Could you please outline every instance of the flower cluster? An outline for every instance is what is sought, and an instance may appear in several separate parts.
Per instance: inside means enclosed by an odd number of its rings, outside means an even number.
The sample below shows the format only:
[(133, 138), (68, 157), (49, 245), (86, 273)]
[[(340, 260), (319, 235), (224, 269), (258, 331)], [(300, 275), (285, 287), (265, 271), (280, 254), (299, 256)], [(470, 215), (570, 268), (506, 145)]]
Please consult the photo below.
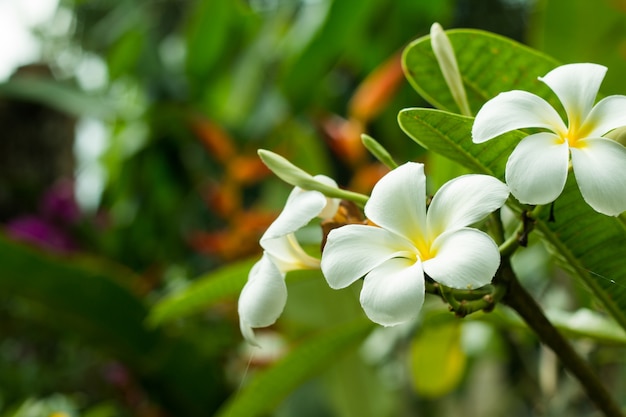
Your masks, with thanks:
[(506, 164), (506, 181), (513, 195), (522, 203), (535, 204), (545, 204), (553, 202), (561, 193), (566, 181), (571, 153), (571, 165), (584, 200), (596, 211), (608, 215), (618, 215), (626, 210), (626, 148), (617, 142), (602, 136), (612, 130), (626, 125), (626, 96), (609, 96), (593, 105), (607, 68), (596, 64), (582, 63), (559, 66), (540, 79), (559, 97), (567, 116), (567, 123), (563, 122), (558, 112), (545, 100), (528, 92), (516, 90), (502, 93), (486, 103), (476, 115), (472, 133), (474, 143), (481, 143), (512, 130), (531, 127), (547, 129), (549, 131), (532, 134), (524, 138), (512, 152)]
[(321, 269), (332, 289), (344, 288), (360, 278), (365, 277), (360, 299), (362, 307), (371, 320), (382, 325), (394, 325), (410, 320), (420, 311), (425, 293), (424, 274), (445, 286), (462, 289), (482, 287), (490, 282), (500, 263), (498, 247), (487, 233), (468, 227), (503, 205), (509, 194), (506, 186), (494, 177), (483, 175), (465, 175), (448, 182), (434, 196), (427, 212), (426, 207), (426, 181), (423, 164), (409, 162), (390, 172), (377, 183), (365, 208), (365, 214), (377, 227), (365, 225), (347, 225), (331, 231), (323, 252)]
[[(626, 96), (608, 96), (593, 105), (607, 68), (594, 64), (571, 64), (558, 67), (539, 79), (554, 92), (562, 104), (567, 118), (566, 123), (547, 101), (531, 93), (517, 90), (502, 93), (484, 104), (476, 116), (472, 131), (472, 142), (482, 143), (510, 131), (525, 128), (538, 128), (544, 130), (526, 136), (510, 154), (505, 171), (506, 184), (488, 175), (466, 175), (455, 178), (441, 187), (427, 208), (426, 179), (422, 163), (409, 162), (392, 170), (375, 185), (363, 210), (368, 221), (362, 224), (347, 224), (330, 231), (320, 260), (307, 255), (298, 244), (293, 233), (315, 217), (330, 218), (336, 213), (339, 201), (324, 196), (321, 192), (294, 189), (284, 210), (260, 240), (265, 254), (252, 270), (239, 301), (241, 329), (247, 340), (254, 344), (253, 328), (272, 325), (283, 310), (287, 296), (285, 273), (293, 269), (320, 268), (329, 286), (334, 289), (344, 288), (363, 278), (360, 302), (366, 314), (372, 321), (385, 326), (391, 326), (414, 319), (423, 305), (426, 280), (432, 280), (447, 288), (464, 290), (481, 287), (491, 282), (500, 265), (500, 250), (488, 234), (472, 226), (504, 205), (510, 193), (522, 203), (536, 205), (550, 204), (563, 192), (569, 169), (573, 171), (584, 200), (599, 213), (616, 216), (626, 210), (626, 147), (602, 135), (626, 124)], [(327, 177), (317, 176), (321, 180), (336, 187), (335, 183)], [(463, 88), (459, 78), (454, 84), (457, 90)], [(447, 78), (454, 80), (454, 70)], [(446, 42), (439, 49), (446, 51)]]
[[(249, 273), (248, 280), (241, 293), (238, 305), (241, 332), (249, 343), (257, 346), (253, 328), (265, 327), (274, 323), (282, 313), (287, 299), (287, 290), (285, 282), (285, 274), (290, 271), (319, 268), (320, 260), (308, 255), (296, 240), (295, 232), (305, 226), (314, 218), (319, 217), (323, 219), (332, 218), (339, 207), (339, 200), (328, 198), (318, 191), (306, 191), (296, 186), (289, 196), (284, 209), (260, 239), (261, 246), (264, 250), (262, 257), (253, 267)], [(318, 174), (315, 179), (330, 186), (336, 187), (334, 180)]]

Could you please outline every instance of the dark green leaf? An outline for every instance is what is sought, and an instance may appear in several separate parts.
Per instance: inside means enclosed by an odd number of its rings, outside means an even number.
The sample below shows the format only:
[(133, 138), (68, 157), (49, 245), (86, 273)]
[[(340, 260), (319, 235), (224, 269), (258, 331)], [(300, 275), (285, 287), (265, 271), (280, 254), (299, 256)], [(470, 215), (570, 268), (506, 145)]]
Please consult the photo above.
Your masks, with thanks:
[(292, 391), (302, 383), (329, 365), (332, 361), (353, 348), (364, 339), (374, 325), (368, 320), (363, 319), (335, 327), (304, 342), (270, 368), (259, 374), (239, 392), (234, 394), (220, 410), (215, 417), (252, 417), (265, 415), (274, 408)]
[(369, 1), (365, 2), (357, 1), (336, 0), (331, 2), (330, 7), (325, 17), (324, 23), (310, 42), (300, 53), (291, 65), (285, 67), (283, 91), (291, 97), (298, 107), (304, 101), (310, 99), (311, 91), (310, 85), (315, 85), (325, 76), (341, 55), (350, 48), (351, 42), (356, 40), (368, 21), (372, 19), (379, 1)]
[[(65, 325), (88, 335), (93, 340), (105, 342), (112, 351), (131, 357), (137, 357), (154, 343), (154, 335), (145, 331), (142, 324), (147, 312), (141, 302), (127, 289), (120, 282), (132, 283), (132, 275), (116, 267), (104, 265), (94, 260), (80, 258), (64, 261), (27, 248), (4, 239), (0, 239), (0, 292), (23, 297), (36, 302), (54, 312), (54, 316)], [(109, 279), (115, 275), (120, 281)]]
[(231, 21), (231, 2), (215, 0), (197, 2), (194, 10), (190, 13), (191, 19), (187, 27), (187, 68), (190, 74), (197, 79), (203, 80), (208, 76), (211, 69), (228, 43), (227, 38)]
[(400, 126), (412, 139), (425, 148), (442, 155), (466, 167), (475, 173), (481, 173), (504, 179), (504, 171), (507, 159), (512, 149), (524, 136), (521, 132), (515, 131), (505, 134), (494, 140), (481, 144), (474, 144), (471, 139), (471, 130), (473, 122), (473, 118), (458, 115), (439, 110), (417, 108), (402, 110), (398, 117)]
[(185, 337), (171, 338), (158, 330), (150, 330), (144, 326), (147, 310), (141, 301), (129, 288), (138, 278), (130, 272), (114, 264), (78, 255), (63, 257), (47, 254), (10, 241), (0, 237), (0, 290), (5, 296), (22, 298), (32, 303), (40, 315), (40, 319), (62, 334), (66, 332), (112, 357), (121, 360), (157, 393), (159, 402), (168, 406), (177, 415), (201, 416), (216, 408), (226, 394), (226, 388), (222, 380), (221, 365), (213, 352), (202, 350)]

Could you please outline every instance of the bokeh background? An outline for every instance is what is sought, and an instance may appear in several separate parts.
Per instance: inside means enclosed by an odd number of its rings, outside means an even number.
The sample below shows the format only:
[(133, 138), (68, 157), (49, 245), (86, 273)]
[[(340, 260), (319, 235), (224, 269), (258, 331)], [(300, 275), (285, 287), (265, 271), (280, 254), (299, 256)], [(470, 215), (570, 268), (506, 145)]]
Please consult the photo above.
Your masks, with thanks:
[[(305, 0), (0, 0), (0, 416), (141, 416), (210, 416), (301, 338), (343, 317), (362, 315), (355, 292), (334, 293), (304, 273), (290, 284), (290, 299), (284, 316), (275, 328), (262, 334), (269, 349), (253, 352), (241, 341), (233, 291), (202, 308), (163, 320), (154, 315), (161, 301), (222, 270), (242, 278), (260, 253), (258, 239), (280, 210), (291, 188), (272, 176), (255, 154), (258, 147), (276, 151), (309, 172), (331, 175), (343, 186), (366, 194), (386, 171), (362, 147), (359, 134), (366, 132), (381, 142), (398, 161), (428, 161), (434, 189), (459, 169), (424, 151), (402, 133), (395, 120), (402, 107), (428, 106), (403, 78), (399, 54), (409, 42), (428, 33), (431, 24), (489, 30), (527, 44), (564, 62), (596, 62), (610, 67), (603, 91), (626, 95), (626, 3), (622, 0)], [(275, 406), (274, 416), (467, 416), (592, 415), (593, 409), (574, 381), (564, 376), (556, 361), (523, 327), (502, 317), (451, 325), (436, 300), (424, 312), (433, 316), (416, 334), (405, 328), (373, 335), (366, 346), (347, 353), (289, 392)], [(566, 279), (558, 285), (542, 278), (553, 272), (541, 247), (523, 260), (534, 290), (546, 304), (573, 309), (592, 304), (582, 290)], [(617, 391), (625, 392), (623, 340), (593, 341), (582, 339), (576, 342)]]

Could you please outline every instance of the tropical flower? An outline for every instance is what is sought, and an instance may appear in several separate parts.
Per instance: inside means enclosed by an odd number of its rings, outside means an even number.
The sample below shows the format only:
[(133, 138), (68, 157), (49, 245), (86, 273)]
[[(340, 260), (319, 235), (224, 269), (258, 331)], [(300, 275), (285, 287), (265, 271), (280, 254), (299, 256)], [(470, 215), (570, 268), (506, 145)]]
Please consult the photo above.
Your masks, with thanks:
[(480, 175), (465, 175), (446, 183), (435, 195), (428, 211), (426, 211), (426, 180), (422, 164), (409, 162), (388, 173), (374, 187), (370, 198), (365, 207), (365, 214), (374, 225), (347, 225), (330, 231), (322, 256), (321, 269), (330, 287), (337, 289), (346, 287), (364, 276), (360, 299), (364, 311), (372, 321), (387, 326), (395, 325), (409, 320), (417, 315), (423, 303), (425, 289), (424, 274), (445, 286), (464, 289), (482, 286), (490, 282), (501, 262), (497, 245), (485, 232), (468, 227), (503, 205), (508, 196), (507, 186), (492, 176)]
[(516, 90), (502, 93), (486, 103), (476, 115), (472, 131), (473, 142), (481, 143), (512, 130), (529, 127), (544, 128), (549, 131), (529, 135), (520, 142), (509, 157), (506, 167), (506, 181), (512, 193), (520, 202), (530, 204), (545, 204), (553, 202), (561, 193), (566, 181), (570, 157), (573, 171), (584, 200), (595, 210), (606, 215), (617, 215), (626, 210), (626, 148), (617, 142), (601, 136), (614, 129), (626, 125), (626, 96), (609, 96), (593, 105), (607, 68), (598, 64), (580, 63), (560, 66), (539, 79), (552, 89), (563, 105), (567, 118), (566, 124), (554, 108), (541, 98), (528, 92)]
[[(320, 261), (305, 252), (296, 239), (295, 232), (303, 227), (316, 217), (324, 219), (333, 217), (339, 206), (339, 200), (328, 198), (318, 191), (307, 191), (297, 187), (291, 193), (282, 212), (270, 226), (261, 238), (260, 244), (264, 251), (263, 256), (252, 268), (238, 301), (238, 310), (242, 335), (250, 344), (257, 345), (253, 329), (272, 325), (282, 313), (287, 299), (287, 290), (284, 277), (288, 271), (319, 268)], [(336, 188), (336, 183), (328, 177), (319, 175), (314, 178)]]

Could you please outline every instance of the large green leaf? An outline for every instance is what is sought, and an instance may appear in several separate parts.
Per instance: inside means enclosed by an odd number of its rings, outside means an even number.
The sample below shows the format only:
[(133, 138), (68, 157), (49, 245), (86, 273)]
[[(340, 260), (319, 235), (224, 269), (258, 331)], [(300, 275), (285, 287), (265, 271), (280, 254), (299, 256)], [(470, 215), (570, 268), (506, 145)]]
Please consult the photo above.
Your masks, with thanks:
[[(501, 92), (516, 89), (530, 91), (543, 97), (554, 103), (555, 99), (546, 86), (536, 79), (560, 64), (556, 60), (507, 38), (483, 31), (462, 29), (446, 31), (454, 49), (471, 109), (475, 114), (486, 101)], [(437, 108), (459, 113), (459, 109), (454, 101), (442, 75), (432, 49), (429, 35), (413, 41), (403, 52), (403, 63), (406, 76), (411, 84), (421, 96)]]
[(490, 175), (503, 179), (506, 160), (512, 149), (524, 136), (521, 132), (514, 131), (501, 136), (498, 139), (481, 144), (474, 144), (471, 139), (471, 130), (473, 122), (473, 118), (458, 115), (439, 110), (417, 108), (402, 110), (399, 115), (399, 122), (401, 127), (409, 136), (426, 149), (442, 155), (468, 168), (473, 172)]
[[(142, 300), (130, 289), (138, 278), (130, 271), (112, 263), (79, 255), (65, 256), (56, 256), (36, 250), (0, 237), (0, 292), (6, 297), (18, 297), (27, 302), (34, 320), (39, 320), (61, 334), (68, 334), (114, 358), (122, 360), (151, 390), (158, 399), (177, 415), (200, 416), (216, 408), (226, 395), (226, 389), (221, 373), (221, 363), (216, 353), (205, 347), (197, 346), (189, 334), (173, 338), (158, 329), (147, 329), (144, 324), (148, 311)], [(209, 341), (204, 344), (215, 343), (219, 341)]]
[[(626, 247), (626, 229), (623, 222), (618, 218), (601, 215), (592, 210), (583, 200), (571, 174), (564, 191), (555, 204), (555, 222), (547, 222), (547, 213), (537, 221), (536, 228), (554, 251), (562, 265), (566, 267), (587, 286), (621, 325), (626, 329), (626, 258), (624, 254)], [(518, 139), (523, 136), (521, 132), (512, 132), (495, 139), (483, 145), (474, 145), (471, 140), (472, 119), (454, 114), (432, 109), (407, 109), (400, 112), (399, 117), (400, 126), (411, 137), (423, 146), (456, 161), (474, 172), (490, 174), (502, 178), (505, 162)], [(511, 203), (517, 210), (519, 205), (511, 198)]]
[(245, 417), (264, 416), (275, 407), (292, 391), (302, 383), (324, 369), (342, 354), (347, 352), (363, 340), (374, 324), (365, 318), (337, 326), (305, 341), (274, 365), (268, 369), (258, 374), (239, 392), (235, 393), (216, 415), (216, 417), (228, 417), (232, 416)]
[(153, 326), (191, 315), (205, 309), (214, 302), (227, 298), (235, 298), (243, 287), (247, 279), (248, 274), (256, 259), (243, 261), (226, 266), (202, 276), (182, 291), (168, 295), (159, 301), (152, 309), (147, 321)]
[[(54, 311), (53, 317), (65, 326), (88, 336), (89, 339), (106, 344), (111, 351), (132, 358), (138, 357), (155, 342), (155, 335), (144, 331), (142, 324), (147, 310), (142, 303), (126, 288), (119, 282), (133, 283), (133, 276), (128, 271), (90, 259), (71, 257), (67, 261), (32, 250), (4, 239), (0, 239), (0, 289), (3, 293), (28, 299), (49, 310)], [(111, 275), (119, 278), (110, 279)]]

